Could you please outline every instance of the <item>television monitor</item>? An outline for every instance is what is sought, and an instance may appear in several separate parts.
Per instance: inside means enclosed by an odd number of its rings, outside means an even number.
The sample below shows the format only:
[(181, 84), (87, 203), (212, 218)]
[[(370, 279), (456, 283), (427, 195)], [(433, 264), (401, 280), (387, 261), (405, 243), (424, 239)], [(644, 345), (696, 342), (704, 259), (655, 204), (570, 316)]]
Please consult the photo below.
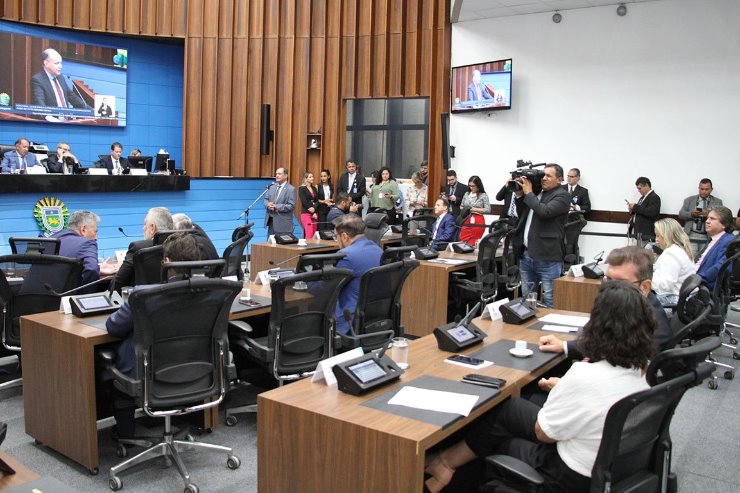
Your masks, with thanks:
[(123, 127), (126, 123), (127, 49), (85, 44), (24, 34), (7, 23), (0, 23), (0, 55), (4, 62), (4, 69), (0, 71), (0, 120)]
[(451, 113), (457, 113), (474, 111), (511, 110), (512, 83), (512, 59), (504, 59), (483, 63), (456, 67), (452, 68), (451, 97)]
[(129, 168), (145, 169), (150, 172), (153, 160), (153, 156), (129, 156), (127, 159), (129, 163)]
[(165, 153), (160, 153), (156, 155), (155, 171), (160, 172), (164, 172), (168, 170), (167, 162), (169, 159), (169, 154)]

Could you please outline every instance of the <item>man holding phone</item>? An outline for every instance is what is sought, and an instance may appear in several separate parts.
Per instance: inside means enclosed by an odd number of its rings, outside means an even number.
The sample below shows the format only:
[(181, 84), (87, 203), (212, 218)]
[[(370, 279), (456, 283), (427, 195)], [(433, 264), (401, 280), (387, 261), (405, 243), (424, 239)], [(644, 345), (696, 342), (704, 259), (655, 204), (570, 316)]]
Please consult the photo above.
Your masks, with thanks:
[(678, 215), (684, 222), (684, 228), (691, 242), (691, 248), (694, 258), (708, 239), (705, 225), (707, 216), (712, 209), (723, 204), (722, 200), (712, 195), (713, 187), (712, 181), (708, 178), (704, 178), (700, 180), (697, 195), (693, 195), (686, 198)]
[(467, 186), (461, 183), (457, 179), (457, 173), (453, 170), (448, 170), (446, 174), (447, 176), (447, 186), (443, 188), (440, 197), (445, 199), (448, 201), (452, 215), (458, 218), (461, 209), (460, 204), (464, 195), (469, 191)]

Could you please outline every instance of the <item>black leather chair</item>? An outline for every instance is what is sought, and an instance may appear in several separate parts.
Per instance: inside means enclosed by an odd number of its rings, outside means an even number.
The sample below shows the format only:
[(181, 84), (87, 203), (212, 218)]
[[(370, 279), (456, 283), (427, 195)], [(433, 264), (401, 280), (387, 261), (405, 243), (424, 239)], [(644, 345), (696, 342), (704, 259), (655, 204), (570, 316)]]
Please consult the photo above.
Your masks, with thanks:
[(381, 240), (390, 227), (388, 221), (388, 214), (377, 212), (371, 212), (366, 215), (365, 220), (366, 227), (365, 232), (365, 236), (372, 241), (381, 246)]
[(224, 277), (236, 275), (237, 279), (241, 281), (244, 279), (244, 271), (241, 266), (245, 251), (249, 242), (254, 237), (254, 233), (248, 229), (242, 234), (239, 237), (226, 247), (223, 253), (223, 258), (226, 262), (225, 268), (222, 274)]
[(250, 229), (254, 226), (254, 222), (249, 222), (249, 223), (237, 227), (233, 230), (231, 240), (233, 242), (237, 241), (241, 237), (246, 235), (251, 232), (253, 237), (254, 235), (253, 231), (252, 233)]
[(162, 441), (110, 469), (109, 487), (115, 491), (123, 486), (119, 473), (137, 464), (162, 456), (172, 459), (185, 483), (185, 492), (197, 492), (198, 488), (192, 482), (179, 453), (181, 448), (195, 448), (227, 454), (227, 467), (234, 470), (240, 466), (240, 459), (234, 455), (231, 448), (185, 440), (175, 440), (170, 417), (204, 410), (218, 406), (225, 396), (229, 374), (234, 372), (229, 362), (229, 350), (227, 330), (229, 312), (233, 301), (240, 291), (241, 283), (219, 279), (188, 279), (139, 290), (132, 293), (128, 300), (134, 317), (135, 370), (133, 376), (128, 376), (113, 368), (115, 388), (133, 398), (148, 416), (164, 418), (164, 432)]
[(33, 237), (12, 237), (8, 239), (12, 254), (39, 253), (50, 255), (58, 255), (61, 244), (61, 240), (57, 238)]
[[(714, 371), (714, 365), (702, 361), (720, 341), (714, 337), (694, 346), (665, 351), (653, 360), (648, 368), (646, 378), (653, 386), (648, 389), (628, 396), (615, 403), (608, 412), (605, 423), (599, 450), (591, 474), (591, 492), (631, 493), (644, 492), (675, 491), (675, 476), (671, 477), (670, 462), (672, 447), (669, 430), (674, 411), (687, 390), (698, 385)], [(531, 466), (510, 456), (494, 455), (486, 459), (487, 465), (497, 478), (480, 489), (485, 492), (504, 491), (543, 491), (544, 478)]]
[(402, 246), (415, 246), (423, 247), (428, 246), (432, 233), (431, 226), (436, 219), (435, 215), (429, 214), (415, 214), (411, 217), (404, 219), (401, 231), (402, 235), (401, 242)]
[(182, 276), (189, 278), (199, 277), (206, 278), (219, 278), (223, 276), (223, 271), (226, 265), (225, 260), (221, 259), (215, 260), (182, 261), (165, 263), (161, 264), (161, 272), (160, 276), (163, 282), (167, 282), (170, 269), (180, 272)]
[(407, 259), (373, 268), (364, 273), (360, 282), (360, 288), (355, 313), (344, 313), (345, 317), (351, 317), (349, 334), (337, 334), (341, 349), (348, 350), (361, 346), (366, 351), (377, 349), (388, 341), (388, 331), (393, 331), (393, 337), (404, 336), (404, 330), (401, 321), (401, 295), (405, 281), (413, 270), (421, 264), (418, 260)]
[(565, 235), (564, 238), (565, 254), (563, 260), (563, 272), (567, 272), (571, 266), (581, 263), (582, 259), (579, 248), (578, 241), (583, 228), (588, 224), (582, 213), (574, 212), (569, 214), (568, 221), (565, 225), (564, 230)]
[[(245, 374), (252, 376), (256, 367), (269, 374), (279, 384), (303, 378), (313, 372), (319, 361), (332, 356), (335, 325), (335, 310), (337, 298), (342, 288), (354, 275), (350, 269), (328, 268), (280, 278), (271, 283), (272, 306), (266, 335), (259, 336), (248, 323), (241, 321), (231, 321), (229, 333), (231, 348), (240, 378)], [(256, 411), (255, 405), (227, 409), (227, 425), (236, 424), (234, 413)], [(306, 289), (294, 289), (304, 285)]]
[(346, 257), (346, 253), (334, 252), (333, 253), (321, 254), (305, 254), (300, 256), (296, 265), (295, 272), (298, 273), (320, 270), (329, 267), (335, 267), (340, 260)]
[(685, 279), (679, 291), (679, 298), (677, 304), (670, 307), (674, 310), (670, 320), (673, 336), (671, 341), (666, 344), (667, 348), (672, 348), (684, 341), (690, 340), (695, 337), (695, 332), (702, 324), (713, 308), (713, 303), (711, 294), (707, 288), (702, 285), (702, 278), (696, 274), (692, 274)]
[(496, 254), (500, 244), (507, 232), (503, 227), (486, 235), (480, 240), (478, 252), (478, 259), (475, 266), (475, 279), (467, 279), (464, 273), (452, 273), (452, 284), (456, 305), (461, 306), (470, 301), (482, 302), (482, 308), (495, 299), (498, 289), (498, 270)]
[(162, 245), (157, 245), (140, 249), (133, 254), (134, 277), (136, 285), (149, 284), (157, 284), (162, 282), (162, 263), (164, 259)]
[(384, 249), (380, 259), (380, 265), (383, 265), (404, 260), (410, 258), (410, 254), (417, 248), (414, 244), (409, 246), (393, 247), (387, 247)]
[[(21, 346), (20, 317), (32, 314), (58, 310), (61, 297), (52, 292), (62, 293), (79, 286), (83, 260), (37, 253), (0, 256), (0, 305), (2, 309), (2, 345), (9, 355), (16, 354), (20, 356)], [(18, 385), (23, 381), (19, 378), (0, 384), (0, 388), (6, 388)], [(6, 274), (12, 264), (15, 270), (14, 278), (19, 280), (8, 281)]]

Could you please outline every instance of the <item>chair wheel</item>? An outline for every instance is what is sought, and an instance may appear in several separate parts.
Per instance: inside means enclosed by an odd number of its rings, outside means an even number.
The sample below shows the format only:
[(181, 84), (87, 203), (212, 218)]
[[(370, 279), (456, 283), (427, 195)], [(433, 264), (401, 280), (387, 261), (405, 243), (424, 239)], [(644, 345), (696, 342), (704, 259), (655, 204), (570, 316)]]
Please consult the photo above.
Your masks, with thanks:
[(233, 426), (237, 424), (238, 420), (236, 416), (232, 415), (228, 415), (226, 418), (225, 423), (227, 426)]
[(123, 485), (121, 480), (118, 476), (114, 476), (109, 479), (109, 488), (113, 491), (117, 491), (121, 489)]
[(185, 440), (186, 440), (190, 442), (195, 442), (195, 439), (193, 435), (189, 433), (185, 435)]
[(708, 386), (710, 389), (715, 390), (718, 388), (718, 382), (715, 380), (713, 379), (708, 381)]
[(240, 458), (234, 455), (232, 455), (227, 458), (227, 464), (228, 468), (233, 470), (239, 468), (241, 464)]
[(199, 493), (199, 491), (198, 487), (194, 484), (191, 483), (186, 486), (184, 490), (184, 493)]
[(734, 378), (734, 370), (728, 370), (724, 372), (724, 378), (728, 380), (733, 380)]
[(119, 444), (116, 449), (116, 453), (119, 458), (124, 458), (128, 456), (128, 451), (125, 445), (121, 444)]
[(738, 339), (733, 337), (734, 338), (730, 338), (730, 343), (734, 345), (736, 345), (738, 343)]
[(738, 360), (740, 360), (740, 354), (737, 352), (733, 352), (733, 359)]

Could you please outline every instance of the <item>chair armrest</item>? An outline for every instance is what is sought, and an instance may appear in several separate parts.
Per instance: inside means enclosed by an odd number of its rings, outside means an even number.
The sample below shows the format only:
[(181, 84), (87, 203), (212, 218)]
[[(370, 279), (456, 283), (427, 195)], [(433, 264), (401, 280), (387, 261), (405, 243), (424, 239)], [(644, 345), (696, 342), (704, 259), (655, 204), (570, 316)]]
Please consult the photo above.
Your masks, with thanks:
[(117, 354), (115, 350), (110, 348), (105, 348), (101, 349), (97, 349), (95, 354), (98, 364), (102, 367), (106, 369), (111, 369), (114, 367), (117, 360)]
[(487, 467), (492, 467), (499, 471), (503, 472), (510, 477), (514, 477), (519, 480), (538, 486), (544, 484), (544, 479), (541, 474), (529, 465), (522, 461), (513, 457), (505, 455), (494, 455), (486, 458)]
[(119, 371), (117, 368), (113, 368), (112, 372), (114, 376), (114, 384), (115, 388), (132, 397), (143, 396), (143, 385), (142, 381), (128, 376)]
[(239, 335), (239, 334), (248, 335), (253, 332), (253, 328), (247, 323), (243, 321), (239, 320), (229, 321), (229, 328), (237, 329), (230, 333), (234, 334)]
[(449, 274), (450, 278), (454, 281), (463, 279), (467, 277), (466, 273), (458, 271), (454, 271)]

